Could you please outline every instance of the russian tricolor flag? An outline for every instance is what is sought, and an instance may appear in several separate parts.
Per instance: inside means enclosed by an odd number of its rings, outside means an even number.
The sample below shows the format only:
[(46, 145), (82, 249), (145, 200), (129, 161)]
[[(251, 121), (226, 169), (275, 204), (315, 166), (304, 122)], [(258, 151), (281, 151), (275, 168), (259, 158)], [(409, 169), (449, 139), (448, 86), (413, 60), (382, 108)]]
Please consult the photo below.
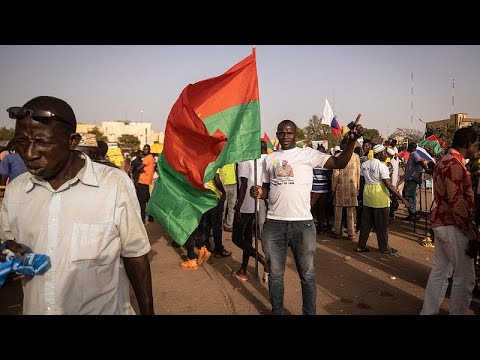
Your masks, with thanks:
[(420, 157), (424, 160), (428, 162), (432, 161), (432, 162), (436, 163), (435, 159), (427, 152), (424, 148), (417, 145), (416, 150), (415, 150)]
[(332, 121), (331, 122), (331, 130), (333, 135), (336, 136), (338, 135), (341, 136), (341, 127), (339, 123), (336, 118), (337, 117), (333, 117)]

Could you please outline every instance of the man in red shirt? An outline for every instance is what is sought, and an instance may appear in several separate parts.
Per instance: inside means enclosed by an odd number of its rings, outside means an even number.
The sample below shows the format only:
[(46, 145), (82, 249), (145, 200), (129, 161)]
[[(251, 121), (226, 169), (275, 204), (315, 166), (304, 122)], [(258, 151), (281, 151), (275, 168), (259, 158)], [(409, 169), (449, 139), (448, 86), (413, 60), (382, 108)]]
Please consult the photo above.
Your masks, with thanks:
[(430, 275), (428, 281), (421, 315), (438, 314), (448, 286), (448, 278), (452, 276), (453, 270), (453, 281), (450, 298), (449, 313), (459, 315), (467, 314), (472, 298), (472, 293), (475, 283), (475, 276), (474, 259), (478, 240), (476, 227), (473, 222), (475, 213), (474, 196), (471, 183), (471, 176), (465, 166), (465, 159), (471, 159), (478, 155), (479, 149), (478, 134), (470, 127), (457, 130), (454, 135), (452, 147), (444, 157), (436, 164), (433, 175), (435, 206), (432, 211), (431, 222), (435, 237), (435, 256)]
[(143, 152), (145, 155), (142, 166), (140, 168), (140, 174), (138, 182), (137, 191), (137, 197), (139, 201), (141, 212), (142, 219), (145, 224), (146, 222), (146, 205), (150, 198), (150, 194), (149, 187), (152, 183), (154, 174), (155, 162), (153, 156), (150, 152), (150, 145), (146, 144), (143, 148)]

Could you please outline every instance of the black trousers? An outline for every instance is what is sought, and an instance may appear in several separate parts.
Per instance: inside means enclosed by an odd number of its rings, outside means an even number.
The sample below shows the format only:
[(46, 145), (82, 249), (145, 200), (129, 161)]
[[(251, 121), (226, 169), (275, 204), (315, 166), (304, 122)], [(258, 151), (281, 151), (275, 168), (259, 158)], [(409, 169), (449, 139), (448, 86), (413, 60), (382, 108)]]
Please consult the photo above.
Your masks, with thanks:
[(385, 251), (389, 250), (388, 239), (388, 235), (389, 217), (390, 207), (380, 208), (375, 208), (369, 207), (364, 205), (362, 211), (362, 220), (360, 228), (360, 234), (358, 244), (358, 248), (365, 248), (372, 226), (374, 226), (376, 233), (379, 251)]
[(146, 216), (146, 205), (150, 198), (149, 185), (142, 184), (138, 184), (137, 187), (137, 197), (140, 205), (142, 221), (145, 222)]
[(233, 225), (232, 242), (236, 245), (243, 250), (242, 263), (242, 268), (246, 269), (250, 256), (255, 257), (255, 249), (252, 245), (252, 235), (255, 217), (255, 213), (241, 213), (241, 221), (238, 217), (236, 212), (235, 214)]
[(185, 243), (184, 246), (187, 252), (187, 258), (190, 260), (196, 259), (198, 257), (194, 251), (195, 245), (194, 237), (192, 236), (190, 236)]
[(214, 253), (219, 254), (223, 252), (224, 248), (222, 240), (222, 228), (223, 212), (224, 202), (219, 201), (217, 205), (213, 208), (203, 214), (200, 224), (200, 234), (202, 243), (206, 245), (207, 248), (209, 248), (209, 238), (210, 232), (213, 232), (213, 237), (215, 245)]

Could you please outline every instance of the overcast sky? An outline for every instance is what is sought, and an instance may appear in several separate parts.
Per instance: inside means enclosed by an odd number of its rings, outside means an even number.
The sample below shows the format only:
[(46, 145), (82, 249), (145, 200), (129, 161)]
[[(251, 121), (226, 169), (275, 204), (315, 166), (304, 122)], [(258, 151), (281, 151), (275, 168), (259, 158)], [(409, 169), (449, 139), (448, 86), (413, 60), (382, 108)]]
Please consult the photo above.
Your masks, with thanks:
[[(284, 119), (291, 119), (303, 128), (314, 114), (321, 115), (327, 97), (342, 126), (355, 119), (357, 113), (362, 113), (362, 123), (365, 127), (378, 129), (384, 136), (398, 128), (424, 129), (424, 124), (418, 120), (431, 121), (449, 117), (452, 109), (452, 78), (455, 79), (455, 112), (465, 112), (471, 117), (480, 118), (480, 46), (365, 46), (361, 45), (343, 46), (304, 45), (300, 46), (256, 45), (257, 53), (262, 131), (274, 137), (277, 124)], [(251, 52), (251, 45), (179, 46), (152, 45), (114, 46), (37, 46), (21, 45), (17, 46), (0, 46), (0, 108), (4, 115), (0, 117), (0, 126), (14, 126), (5, 110), (11, 106), (20, 106), (35, 96), (50, 95), (65, 99), (75, 111), (78, 122), (95, 123), (101, 125), (101, 121), (122, 120), (151, 122), (153, 129), (163, 131), (171, 108), (185, 86), (223, 73)], [(411, 76), (414, 72), (413, 121), (411, 124)]]

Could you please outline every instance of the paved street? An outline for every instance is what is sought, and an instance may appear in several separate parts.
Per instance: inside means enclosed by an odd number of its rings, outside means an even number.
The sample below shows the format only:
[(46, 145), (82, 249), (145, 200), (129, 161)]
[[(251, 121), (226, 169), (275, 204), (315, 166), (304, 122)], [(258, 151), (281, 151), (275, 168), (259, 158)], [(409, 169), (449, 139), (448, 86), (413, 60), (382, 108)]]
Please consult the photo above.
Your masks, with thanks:
[[(373, 249), (368, 253), (355, 253), (356, 242), (345, 239), (334, 239), (326, 235), (317, 235), (317, 314), (322, 315), (332, 314), (337, 315), (415, 315), (420, 312), (425, 287), (433, 258), (434, 248), (422, 247), (419, 242), (423, 237), (423, 219), (417, 229), (417, 233), (413, 233), (413, 223), (396, 220), (391, 224), (390, 244), (399, 250), (400, 257), (381, 254), (377, 251), (376, 235), (372, 233), (367, 244)], [(227, 249), (233, 251), (232, 258), (217, 258), (213, 257), (197, 271), (182, 270), (179, 265), (184, 249), (170, 246), (171, 240), (158, 223), (148, 223), (146, 226), (152, 246), (152, 251), (150, 255), (152, 272), (155, 310), (159, 315), (176, 314), (229, 314), (243, 315), (270, 314), (270, 308), (267, 285), (254, 278), (254, 260), (250, 262), (250, 281), (242, 282), (231, 276), (232, 270), (238, 269), (241, 261), (241, 252), (231, 241), (231, 233), (224, 233), (224, 244)], [(292, 254), (289, 252), (285, 276), (285, 306), (287, 314), (301, 314), (301, 289)], [(0, 314), (21, 314), (21, 290), (16, 286), (8, 286), (0, 289)], [(398, 218), (405, 217), (406, 213), (402, 205), (397, 214)], [(442, 313), (446, 314), (448, 310), (448, 297), (442, 307)], [(474, 300), (471, 313), (478, 311), (478, 302)], [(260, 265), (260, 275), (264, 272)]]

